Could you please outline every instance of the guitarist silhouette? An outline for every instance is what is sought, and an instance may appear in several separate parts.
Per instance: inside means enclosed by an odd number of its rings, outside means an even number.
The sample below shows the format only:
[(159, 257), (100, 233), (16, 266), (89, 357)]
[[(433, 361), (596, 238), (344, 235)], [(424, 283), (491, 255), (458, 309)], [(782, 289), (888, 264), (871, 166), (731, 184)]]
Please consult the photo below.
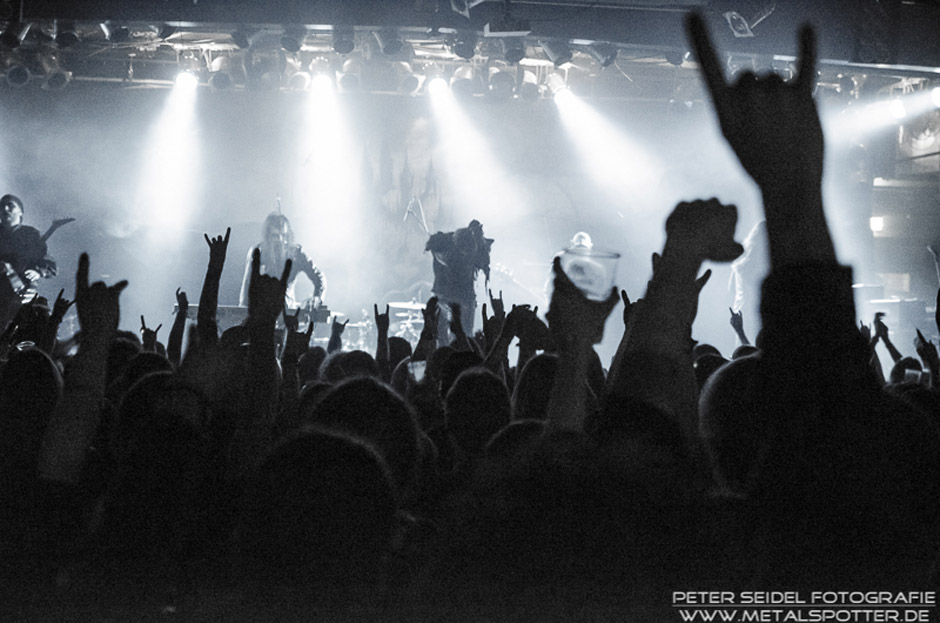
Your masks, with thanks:
[(43, 236), (34, 228), (23, 224), (23, 203), (18, 197), (8, 194), (0, 197), (0, 274), (0, 328), (5, 327), (12, 319), (21, 305), (33, 299), (36, 295), (35, 282), (42, 278), (47, 278), (55, 275), (57, 270), (55, 261), (48, 255), (46, 241), (56, 229), (74, 220), (69, 218), (55, 221)]

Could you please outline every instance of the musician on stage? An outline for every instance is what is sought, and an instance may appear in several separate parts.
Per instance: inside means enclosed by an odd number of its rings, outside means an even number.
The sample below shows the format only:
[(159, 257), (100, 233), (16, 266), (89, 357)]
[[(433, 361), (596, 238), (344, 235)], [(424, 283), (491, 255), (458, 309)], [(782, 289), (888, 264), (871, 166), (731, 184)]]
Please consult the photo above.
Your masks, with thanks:
[(34, 228), (23, 224), (24, 205), (19, 198), (11, 194), (0, 196), (0, 260), (3, 271), (3, 285), (0, 289), (0, 330), (12, 320), (21, 304), (30, 300), (36, 296), (35, 282), (40, 279), (54, 276), (57, 271), (56, 263), (48, 254), (45, 238)]
[(474, 285), (478, 272), (482, 270), (488, 281), (490, 274), (490, 248), (495, 240), (484, 237), (482, 224), (474, 219), (467, 227), (458, 229), (453, 232), (437, 232), (428, 239), (425, 249), (433, 254), (434, 281), (432, 290), (442, 305), (459, 304), (461, 315), (461, 324), (466, 335), (472, 335), (476, 313), (476, 299)]
[(248, 306), (248, 289), (251, 272), (251, 257), (255, 248), (259, 248), (261, 253), (261, 273), (267, 275), (280, 278), (283, 271), (286, 260), (291, 259), (292, 265), (285, 297), (286, 308), (297, 308), (298, 304), (294, 296), (294, 287), (297, 276), (302, 273), (308, 277), (314, 288), (312, 308), (318, 307), (322, 301), (326, 290), (326, 279), (321, 270), (315, 266), (303, 251), (300, 245), (294, 243), (293, 233), (288, 218), (279, 212), (272, 212), (267, 216), (262, 229), (262, 242), (250, 248), (247, 255), (245, 271), (239, 299), (240, 306)]

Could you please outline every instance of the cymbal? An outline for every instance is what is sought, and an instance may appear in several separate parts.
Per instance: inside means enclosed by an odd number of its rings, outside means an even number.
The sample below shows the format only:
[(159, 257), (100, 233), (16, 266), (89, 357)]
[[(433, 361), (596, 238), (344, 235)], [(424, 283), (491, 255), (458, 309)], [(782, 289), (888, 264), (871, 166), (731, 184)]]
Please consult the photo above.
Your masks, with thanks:
[(426, 305), (422, 303), (412, 302), (388, 302), (387, 305), (391, 308), (405, 309), (414, 310), (424, 310)]
[(394, 314), (396, 317), (411, 318), (413, 322), (419, 322), (424, 321), (420, 315), (413, 312), (397, 312)]

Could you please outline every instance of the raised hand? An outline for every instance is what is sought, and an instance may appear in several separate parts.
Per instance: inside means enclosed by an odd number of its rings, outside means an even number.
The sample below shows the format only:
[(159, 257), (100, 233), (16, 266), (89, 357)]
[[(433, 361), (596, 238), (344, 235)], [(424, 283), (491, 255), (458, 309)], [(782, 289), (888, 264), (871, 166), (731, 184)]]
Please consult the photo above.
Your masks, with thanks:
[(296, 332), (299, 327), (299, 319), (300, 309), (297, 309), (293, 315), (289, 314), (285, 308), (283, 312), (285, 326), (288, 332)]
[(438, 297), (431, 297), (427, 302), (425, 308), (422, 312), (425, 330), (432, 327), (436, 333), (439, 314), (438, 303)]
[(80, 256), (76, 276), (76, 288), (75, 303), (84, 341), (87, 336), (93, 334), (105, 334), (109, 340), (114, 331), (118, 328), (120, 316), (119, 296), (129, 283), (125, 280), (120, 281), (112, 286), (107, 286), (101, 281), (88, 285), (90, 261), (86, 252)]
[(61, 289), (57, 296), (52, 308), (51, 318), (52, 322), (57, 326), (62, 320), (74, 301), (71, 301), (64, 298), (64, 289)]
[(140, 316), (141, 324), (141, 329), (143, 348), (147, 351), (156, 351), (157, 335), (158, 331), (162, 328), (162, 323), (155, 329), (151, 330), (146, 325), (144, 314)]
[(729, 308), (730, 316), (730, 324), (736, 333), (740, 333), (744, 331), (743, 312), (736, 312), (731, 308)]
[(185, 314), (188, 309), (189, 305), (187, 294), (178, 287), (176, 291), (176, 296), (177, 304), (179, 309), (179, 313)]
[(461, 320), (461, 308), (460, 303), (452, 302), (448, 304), (451, 314), (449, 327), (451, 332), (456, 336), (465, 335)]
[(302, 332), (298, 331), (299, 323), (298, 317), (299, 311), (294, 315), (285, 314), (285, 323), (288, 329), (284, 348), (282, 355), (285, 358), (292, 358), (296, 360), (308, 350), (314, 327), (314, 322), (310, 322), (306, 330)]
[(591, 301), (574, 285), (561, 268), (560, 258), (555, 257), (553, 261), (554, 289), (547, 317), (552, 336), (559, 348), (568, 343), (582, 341), (587, 341), (593, 344), (600, 342), (603, 336), (604, 323), (620, 298), (616, 288), (611, 288), (610, 296), (604, 301)]
[(876, 338), (884, 340), (889, 338), (889, 330), (886, 324), (881, 320), (885, 316), (885, 312), (876, 312), (873, 322), (873, 326)]
[(349, 321), (349, 318), (344, 322), (340, 323), (336, 317), (334, 317), (331, 329), (332, 335), (336, 336), (340, 336), (344, 333), (345, 328)]
[(926, 339), (920, 331), (916, 328), (916, 337), (914, 340), (914, 346), (919, 356), (925, 365), (935, 374), (940, 372), (940, 357), (936, 345)]
[(495, 317), (502, 319), (506, 317), (505, 307), (503, 299), (503, 294), (500, 289), (498, 297), (494, 297), (491, 289), (488, 289), (488, 293), (491, 305), (492, 311)]
[(285, 263), (284, 270), (280, 279), (266, 275), (260, 273), (261, 262), (259, 249), (255, 248), (252, 255), (249, 289), (249, 319), (273, 324), (284, 309), (284, 299), (288, 281), (292, 266), (292, 262), (289, 258)]
[(787, 83), (775, 73), (759, 76), (749, 71), (743, 72), (734, 84), (728, 84), (723, 77), (722, 68), (712, 45), (704, 19), (699, 13), (692, 13), (687, 20), (687, 33), (701, 68), (724, 135), (734, 150), (746, 171), (764, 188), (790, 184), (795, 180), (821, 182), (823, 161), (823, 136), (815, 103), (812, 96), (815, 83), (816, 43), (814, 32), (808, 25), (800, 30), (796, 77)]
[(386, 309), (384, 313), (379, 313), (377, 304), (374, 304), (374, 315), (377, 333), (387, 335), (390, 327), (390, 309), (388, 304), (386, 305)]
[[(706, 200), (679, 203), (668, 217), (666, 223), (668, 245), (667, 252), (677, 252), (702, 260), (725, 262), (732, 261), (743, 253), (743, 246), (734, 240), (734, 236), (737, 219), (737, 208), (733, 205), (726, 205), (714, 198)], [(654, 262), (654, 274), (658, 271)]]
[(206, 234), (203, 235), (209, 247), (210, 252), (209, 265), (209, 270), (221, 272), (223, 268), (226, 256), (228, 243), (230, 238), (231, 228), (227, 227), (224, 237), (218, 236), (211, 238)]

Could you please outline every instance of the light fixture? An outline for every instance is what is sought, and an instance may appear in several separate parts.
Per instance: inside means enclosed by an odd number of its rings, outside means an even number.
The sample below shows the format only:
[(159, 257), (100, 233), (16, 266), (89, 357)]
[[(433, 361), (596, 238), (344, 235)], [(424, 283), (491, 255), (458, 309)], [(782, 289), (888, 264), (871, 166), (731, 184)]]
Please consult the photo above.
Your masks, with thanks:
[(530, 71), (524, 71), (522, 82), (517, 89), (520, 97), (527, 101), (537, 101), (541, 96), (541, 92), (536, 75)]
[(457, 36), (452, 47), (454, 53), (459, 57), (468, 60), (472, 59), (476, 55), (477, 35), (475, 31), (462, 29), (458, 31)]
[(108, 21), (106, 21), (99, 24), (99, 27), (108, 41), (112, 43), (119, 43), (126, 42), (130, 37), (130, 31), (127, 27)]
[(392, 56), (398, 54), (402, 49), (404, 44), (402, 39), (396, 29), (384, 29), (380, 31), (373, 31), (373, 35), (381, 51), (387, 56)]
[(177, 32), (176, 28), (166, 23), (160, 24), (151, 24), (149, 28), (155, 35), (157, 39), (163, 41), (165, 40)]
[(466, 98), (470, 97), (478, 91), (478, 77), (473, 67), (469, 66), (461, 66), (456, 69), (450, 81), (450, 87), (455, 96)]
[(48, 90), (57, 91), (66, 87), (72, 79), (72, 73), (63, 69), (60, 64), (54, 49), (50, 48), (45, 48), (39, 52), (38, 59), (45, 77), (43, 88)]
[(435, 96), (440, 95), (446, 92), (448, 88), (448, 83), (443, 77), (437, 76), (428, 81), (427, 85), (427, 90), (430, 95)]
[(54, 22), (53, 31), (53, 38), (57, 47), (61, 49), (71, 47), (80, 43), (80, 38), (76, 31), (73, 23), (69, 22), (64, 22), (61, 24)]
[(176, 87), (185, 90), (194, 90), (198, 87), (199, 79), (197, 75), (192, 71), (187, 69), (180, 72), (177, 75), (174, 82)]
[(880, 216), (871, 216), (870, 219), (870, 230), (874, 233), (879, 233), (883, 231), (885, 223), (884, 221), (884, 217)]
[(25, 38), (31, 28), (31, 24), (27, 23), (25, 24), (14, 22), (9, 24), (0, 36), (0, 45), (9, 49), (18, 48)]
[(505, 37), (500, 40), (503, 56), (507, 63), (514, 64), (519, 63), (526, 55), (526, 47), (524, 37)]
[(666, 61), (671, 65), (678, 67), (682, 66), (686, 60), (690, 59), (690, 54), (688, 51), (680, 49), (670, 49), (665, 52), (664, 56)]
[(343, 55), (351, 53), (355, 48), (355, 31), (353, 26), (347, 25), (336, 25), (333, 27), (332, 48), (336, 53)]
[(4, 77), (8, 85), (13, 88), (21, 88), (27, 85), (31, 78), (31, 74), (28, 68), (26, 67), (21, 59), (9, 53), (3, 61), (4, 73)]
[(611, 44), (606, 42), (596, 42), (588, 46), (587, 51), (592, 58), (599, 63), (602, 68), (606, 68), (614, 62), (618, 54), (617, 48)]
[(231, 57), (227, 56), (219, 56), (211, 60), (209, 67), (209, 75), (208, 82), (209, 86), (212, 91), (224, 91), (230, 89), (233, 85), (233, 80), (231, 74)]
[(249, 49), (260, 37), (262, 33), (260, 30), (244, 26), (239, 26), (230, 35), (236, 46), (241, 49)]
[(776, 0), (764, 0), (757, 8), (749, 19), (737, 11), (731, 10), (722, 14), (729, 26), (733, 34), (737, 38), (750, 38), (755, 36), (753, 30), (765, 19), (774, 12), (776, 5)]
[(310, 86), (312, 75), (306, 71), (302, 68), (299, 60), (292, 58), (287, 58), (285, 71), (288, 75), (286, 86), (287, 89), (293, 91), (304, 91)]
[(547, 57), (553, 63), (556, 68), (572, 60), (573, 54), (567, 43), (563, 41), (556, 41), (540, 40), (539, 43)]
[(488, 93), (494, 99), (500, 101), (505, 101), (512, 98), (516, 84), (516, 80), (512, 73), (492, 66), (489, 70)]
[(565, 77), (561, 74), (556, 72), (549, 75), (546, 82), (549, 90), (553, 96), (568, 89), (567, 83)]
[(306, 29), (299, 27), (285, 27), (280, 39), (280, 44), (283, 49), (292, 53), (296, 53), (301, 50), (306, 34)]
[(409, 63), (404, 62), (396, 63), (396, 72), (399, 76), (398, 83), (398, 91), (403, 94), (410, 95), (415, 93), (420, 89), (423, 79), (423, 77), (415, 73)]
[(360, 76), (362, 67), (361, 60), (354, 58), (348, 58), (343, 62), (342, 69), (337, 78), (337, 82), (340, 88), (346, 92), (358, 91), (360, 87)]

